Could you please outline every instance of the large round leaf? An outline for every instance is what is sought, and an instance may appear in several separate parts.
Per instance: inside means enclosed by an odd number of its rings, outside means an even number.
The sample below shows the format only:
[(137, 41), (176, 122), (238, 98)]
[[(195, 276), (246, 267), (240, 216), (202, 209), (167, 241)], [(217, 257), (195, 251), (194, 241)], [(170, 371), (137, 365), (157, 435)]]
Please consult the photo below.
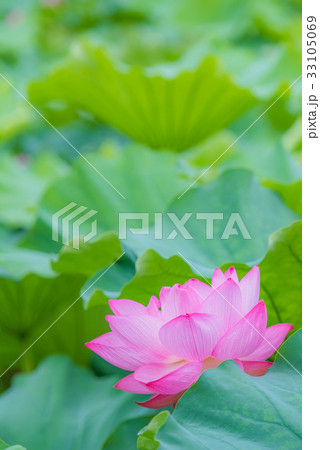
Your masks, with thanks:
[[(52, 356), (41, 363), (33, 373), (17, 376), (13, 381), (13, 386), (0, 397), (0, 434), (6, 442), (19, 442), (31, 450), (54, 450), (58, 449), (69, 450), (101, 450), (105, 441), (113, 434), (120, 425), (129, 420), (145, 417), (145, 424), (149, 420), (152, 412), (138, 406), (134, 403), (134, 395), (113, 389), (118, 378), (114, 377), (98, 378), (85, 369), (76, 367), (68, 358), (61, 356)], [(133, 432), (130, 447), (134, 449), (137, 433), (140, 422)]]
[[(148, 235), (143, 236), (128, 234), (127, 243), (139, 254), (144, 250), (151, 248), (155, 249), (160, 255), (166, 258), (178, 253), (198, 269), (203, 276), (210, 276), (213, 268), (229, 261), (244, 262), (251, 264), (263, 258), (267, 250), (268, 240), (271, 233), (280, 228), (287, 226), (300, 217), (286, 206), (277, 194), (259, 184), (250, 172), (243, 170), (231, 170), (222, 174), (218, 179), (211, 183), (191, 189), (170, 205), (163, 217), (162, 240), (155, 236), (155, 228), (151, 229)], [(220, 218), (213, 218), (213, 235), (207, 234), (205, 220), (196, 216), (200, 214), (220, 214)], [(180, 220), (186, 215), (185, 229), (188, 233), (177, 232), (177, 227), (166, 213), (170, 213)]]
[[(77, 161), (73, 168), (71, 174), (60, 179), (48, 190), (39, 206), (38, 218), (34, 228), (26, 240), (24, 245), (43, 251), (49, 251), (58, 252), (62, 245), (61, 226), (59, 228), (59, 242), (52, 241), (52, 216), (72, 202), (98, 212), (94, 218), (97, 220), (98, 234), (111, 230), (118, 230), (119, 224), (119, 213), (150, 213), (150, 220), (152, 224), (155, 212), (165, 211), (169, 205), (190, 182), (187, 176), (182, 173), (177, 156), (171, 152), (156, 153), (144, 147), (135, 144), (128, 147), (123, 151), (104, 152), (88, 158), (90, 162), (107, 180), (113, 184), (120, 193), (116, 192), (89, 164), (82, 160)], [(81, 235), (91, 231), (91, 221), (89, 220), (81, 225)], [(73, 221), (69, 221), (70, 231), (69, 236), (72, 236), (72, 225)]]
[(45, 103), (51, 100), (60, 100), (91, 112), (97, 117), (139, 141), (156, 148), (171, 148), (177, 150), (182, 150), (193, 145), (229, 124), (257, 101), (249, 90), (241, 88), (219, 67), (219, 61), (214, 57), (208, 57), (196, 68), (174, 66), (159, 74), (135, 67), (115, 66), (101, 49), (87, 46), (83, 48), (78, 48), (77, 56), (73, 58), (68, 65), (41, 82), (32, 83), (30, 90), (31, 101), (38, 103)]

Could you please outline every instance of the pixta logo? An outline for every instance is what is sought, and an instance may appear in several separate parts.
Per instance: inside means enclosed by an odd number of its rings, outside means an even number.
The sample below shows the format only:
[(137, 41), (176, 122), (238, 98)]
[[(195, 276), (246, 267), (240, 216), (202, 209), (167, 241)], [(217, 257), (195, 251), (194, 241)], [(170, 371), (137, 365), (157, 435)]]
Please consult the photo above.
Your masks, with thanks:
[(90, 220), (99, 212), (95, 210), (88, 210), (88, 208), (84, 206), (78, 206), (77, 203), (72, 202), (67, 205), (52, 215), (52, 239), (57, 242), (59, 242), (61, 234), (63, 244), (70, 246), (75, 249), (79, 249), (80, 245), (80, 239), (81, 235), (80, 231), (81, 225), (90, 222), (91, 226), (91, 231), (82, 237), (83, 241), (87, 242), (97, 234), (97, 220)]
[[(237, 235), (246, 240), (250, 240), (251, 236), (244, 222), (239, 213), (233, 211), (229, 216), (219, 212), (211, 213), (195, 213), (186, 213), (180, 218), (174, 213), (155, 213), (152, 219), (153, 226), (150, 226), (151, 220), (149, 213), (119, 213), (119, 239), (127, 239), (128, 231), (135, 235), (150, 235), (156, 240), (166, 239), (167, 240), (173, 240), (179, 235), (184, 239), (191, 240), (198, 236), (192, 235), (187, 227), (187, 223), (192, 217), (196, 220), (202, 221), (203, 225), (202, 227), (206, 240), (211, 240), (215, 238), (214, 225), (216, 221), (224, 221), (223, 231), (219, 238), (226, 241), (231, 236)], [(165, 233), (163, 227), (164, 221), (169, 226), (170, 230)], [(132, 227), (132, 221), (134, 224)]]

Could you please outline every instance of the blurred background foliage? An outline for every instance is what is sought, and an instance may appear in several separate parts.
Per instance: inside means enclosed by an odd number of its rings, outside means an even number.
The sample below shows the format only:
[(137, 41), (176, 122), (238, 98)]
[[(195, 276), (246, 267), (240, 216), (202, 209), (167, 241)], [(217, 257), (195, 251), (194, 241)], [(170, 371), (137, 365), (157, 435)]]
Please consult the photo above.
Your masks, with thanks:
[[(113, 390), (112, 385), (122, 373), (88, 352), (83, 343), (109, 330), (104, 319), (108, 298), (130, 298), (144, 303), (163, 286), (183, 282), (192, 277), (208, 278), (215, 267), (235, 265), (243, 276), (254, 263), (261, 263), (262, 295), (268, 304), (269, 325), (281, 321), (294, 323), (296, 331), (301, 325), (301, 110), (301, 2), (297, 0), (242, 1), (190, 0), (163, 1), (119, 0), (22, 0), (17, 4), (4, 0), (0, 4), (0, 368), (0, 419), (1, 449), (16, 444), (34, 450), (53, 449), (136, 449), (137, 433), (155, 413), (133, 404), (137, 397)], [(149, 236), (130, 236), (121, 243), (117, 237), (119, 212), (151, 212), (151, 223), (155, 212), (174, 212), (180, 217), (186, 212), (213, 212), (224, 212), (225, 220), (216, 224), (214, 241), (205, 240), (202, 222), (191, 219), (187, 225), (196, 239), (156, 240)], [(71, 202), (97, 210), (98, 236), (75, 250), (51, 239), (51, 215)], [(253, 239), (245, 241), (236, 236), (220, 240), (229, 215), (239, 211)], [(15, 361), (76, 299), (77, 303), (19, 360)], [(166, 217), (163, 226), (166, 235), (173, 226)], [(177, 198), (206, 170), (205, 174), (181, 197)], [(123, 198), (102, 178), (109, 180), (123, 194)], [(99, 171), (102, 177), (79, 155), (79, 151)], [(104, 276), (103, 271), (126, 251)], [(255, 400), (247, 395), (248, 406), (253, 408)], [(87, 234), (91, 224), (83, 224), (82, 233)], [(17, 372), (28, 372), (12, 378)]]

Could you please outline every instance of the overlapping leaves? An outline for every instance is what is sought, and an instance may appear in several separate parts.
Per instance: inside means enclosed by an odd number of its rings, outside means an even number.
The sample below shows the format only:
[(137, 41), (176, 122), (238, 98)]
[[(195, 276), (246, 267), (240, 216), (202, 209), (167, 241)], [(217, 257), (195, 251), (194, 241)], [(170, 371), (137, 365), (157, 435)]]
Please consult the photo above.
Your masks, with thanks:
[[(90, 158), (90, 162), (121, 192), (124, 198), (116, 192), (83, 161), (76, 164), (71, 174), (53, 184), (44, 197), (39, 208), (39, 216), (34, 228), (22, 244), (27, 247), (50, 252), (57, 252), (62, 245), (51, 240), (52, 215), (71, 202), (86, 206), (97, 211), (98, 235), (110, 229), (119, 232), (119, 218), (121, 213), (143, 213), (147, 216), (149, 227), (142, 235), (133, 234), (129, 232), (130, 227), (141, 227), (141, 220), (127, 222), (128, 233), (122, 244), (133, 250), (137, 256), (151, 247), (164, 257), (181, 254), (192, 264), (200, 268), (207, 275), (214, 267), (232, 260), (249, 263), (262, 259), (266, 251), (269, 235), (277, 229), (288, 225), (301, 217), (284, 204), (279, 195), (259, 184), (251, 172), (244, 170), (232, 170), (224, 172), (218, 179), (204, 185), (198, 184), (188, 191), (193, 179), (177, 156), (169, 152), (157, 153), (136, 145), (127, 148), (125, 152), (116, 152), (110, 157), (101, 155)], [(185, 226), (189, 234), (187, 238), (179, 230), (173, 238), (167, 239), (176, 227), (169, 215), (175, 214), (178, 221), (186, 214), (190, 217)], [(219, 219), (214, 218), (214, 235), (207, 238), (207, 225), (205, 221), (198, 218), (198, 213), (208, 215), (210, 221), (213, 213), (220, 213)], [(155, 238), (155, 213), (161, 214), (162, 230), (162, 238)], [(90, 231), (90, 223), (86, 223), (81, 230), (83, 234)], [(164, 175), (171, 183), (163, 183)]]
[[(16, 7), (9, 0), (1, 3), (1, 70), (24, 94), (31, 79), (30, 99), (121, 193), (123, 199), (83, 159), (71, 164), (70, 173), (65, 173), (66, 162), (72, 161), (72, 151), (62, 139), (58, 146), (54, 133), (5, 82), (1, 81), (0, 126), (1, 151), (0, 216), (0, 372), (5, 371), (37, 338), (42, 337), (0, 379), (0, 389), (7, 388), (15, 371), (29, 371), (39, 364), (33, 373), (14, 379), (12, 385), (0, 398), (0, 439), (0, 448), (44, 448), (92, 448), (103, 449), (136, 448), (136, 434), (151, 418), (149, 412), (133, 404), (137, 397), (112, 389), (116, 377), (102, 359), (91, 360), (91, 369), (110, 376), (97, 378), (91, 372), (75, 367), (68, 358), (56, 356), (40, 362), (45, 356), (58, 352), (67, 354), (77, 363), (89, 365), (89, 353), (83, 343), (109, 330), (103, 317), (109, 312), (107, 298), (131, 298), (144, 304), (164, 286), (184, 282), (191, 277), (208, 278), (214, 267), (235, 265), (241, 277), (257, 262), (261, 271), (261, 297), (267, 302), (269, 323), (292, 322), (297, 330), (301, 323), (301, 224), (297, 221), (301, 214), (300, 152), (301, 148), (301, 94), (300, 81), (283, 93), (300, 74), (300, 1), (260, 3), (252, 0), (209, 3), (187, 0), (172, 2), (119, 1), (104, 3), (88, 0), (75, 2), (23, 2)], [(156, 416), (139, 438), (140, 448), (211, 448), (300, 447), (299, 375), (279, 358), (265, 377), (253, 380), (228, 361), (215, 371), (207, 371), (183, 398), (155, 438), (168, 413)], [(71, 202), (98, 211), (98, 238), (76, 250), (61, 244), (52, 240), (52, 215)], [(180, 218), (186, 213), (222, 212), (225, 218), (214, 222), (214, 239), (205, 239), (206, 223), (193, 217), (185, 224), (194, 239), (165, 239), (175, 227), (167, 215), (168, 211)], [(117, 237), (119, 212), (150, 212), (150, 236), (130, 236), (120, 243)], [(231, 234), (227, 240), (220, 239), (232, 212), (239, 213), (252, 239)], [(295, 335), (279, 350), (298, 370), (299, 335)], [(52, 69), (56, 59), (67, 55), (72, 39), (82, 43), (58, 72)], [(163, 213), (163, 240), (153, 240), (155, 212)], [(136, 143), (124, 145), (130, 138), (157, 149), (186, 150), (178, 156), (170, 151), (152, 151)], [(178, 200), (181, 193), (213, 162), (212, 168)], [(89, 34), (109, 51), (85, 43)], [(98, 153), (88, 156), (105, 138), (109, 141)], [(60, 158), (47, 157), (48, 150), (60, 154)], [(88, 222), (80, 231), (85, 235), (91, 226)], [(254, 126), (237, 141), (250, 124)], [(255, 120), (274, 102), (260, 120)]]
[[(187, 391), (180, 400), (173, 414), (168, 416), (164, 425), (164, 413), (160, 413), (158, 422), (155, 418), (147, 429), (142, 431), (138, 440), (138, 448), (142, 450), (161, 448), (162, 449), (206, 449), (215, 447), (223, 449), (229, 449), (234, 448), (241, 449), (282, 447), (288, 449), (296, 449), (301, 447), (301, 330), (285, 342), (280, 349), (275, 362), (265, 376), (255, 378), (243, 373), (234, 362), (225, 362), (216, 369), (205, 371), (196, 384)], [(155, 432), (161, 427), (155, 439)]]
[[(85, 450), (89, 449), (100, 450), (107, 440), (115, 447), (121, 443), (121, 434), (118, 441), (112, 436), (119, 426), (127, 424), (131, 433), (127, 440), (128, 448), (135, 448), (136, 435), (142, 423), (146, 424), (152, 415), (150, 411), (143, 409), (134, 403), (133, 395), (115, 390), (112, 386), (118, 381), (116, 377), (98, 378), (87, 370), (75, 366), (66, 356), (52, 356), (40, 364), (32, 374), (19, 375), (14, 379), (12, 387), (3, 394), (0, 399), (0, 434), (7, 443), (20, 442), (29, 449), (38, 450), (43, 450), (44, 443), (47, 450), (62, 448), (66, 450), (77, 448)], [(131, 419), (139, 419), (130, 430)]]
[[(100, 241), (90, 244), (84, 244), (77, 253), (69, 249), (64, 250), (57, 261), (53, 264), (54, 270), (45, 276), (37, 273), (30, 273), (17, 279), (10, 277), (6, 274), (0, 277), (0, 303), (1, 307), (0, 328), (0, 370), (4, 371), (30, 346), (32, 347), (18, 360), (13, 368), (14, 371), (22, 367), (30, 369), (43, 357), (53, 352), (63, 352), (71, 355), (76, 362), (87, 363), (89, 355), (84, 346), (84, 342), (94, 336), (98, 329), (103, 333), (106, 307), (94, 308), (85, 313), (82, 303), (81, 295), (82, 289), (86, 281), (99, 270), (108, 270), (109, 266), (121, 256), (122, 252), (119, 241), (113, 233), (109, 233), (101, 237)], [(29, 258), (34, 256), (28, 252)], [(28, 257), (25, 262), (28, 267)]]
[[(268, 326), (281, 322), (292, 323), (296, 332), (301, 326), (301, 316), (302, 304), (301, 300), (302, 266), (301, 256), (302, 250), (301, 221), (293, 223), (290, 227), (279, 230), (272, 234), (269, 240), (268, 250), (264, 258), (259, 263), (261, 278), (260, 298), (266, 301), (268, 313)], [(152, 295), (158, 296), (162, 286), (171, 286), (176, 283), (182, 284), (191, 278), (197, 278), (210, 284), (211, 280), (195, 269), (190, 267), (186, 261), (180, 256), (175, 255), (167, 259), (163, 258), (153, 250), (148, 250), (137, 259), (134, 277), (124, 285), (117, 297), (122, 298), (129, 298), (146, 305)], [(102, 287), (94, 291), (88, 306), (105, 305), (107, 300), (107, 293)], [(250, 269), (248, 265), (236, 263), (228, 263), (220, 267), (224, 271), (233, 264), (236, 268), (238, 274), (241, 279)], [(277, 274), (274, 270), (275, 265), (277, 266)]]

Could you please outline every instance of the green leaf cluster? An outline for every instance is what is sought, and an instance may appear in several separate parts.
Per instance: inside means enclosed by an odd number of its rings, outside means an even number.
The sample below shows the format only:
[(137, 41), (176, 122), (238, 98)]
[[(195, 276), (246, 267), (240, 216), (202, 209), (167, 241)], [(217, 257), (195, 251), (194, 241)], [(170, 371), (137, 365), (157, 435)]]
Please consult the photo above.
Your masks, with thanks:
[[(300, 374), (300, 367), (301, 283), (301, 7), (300, 0), (259, 2), (252, 0), (215, 2), (190, 0), (163, 1), (119, 0), (20, 1), (16, 6), (9, 0), (0, 2), (0, 262), (0, 448), (86, 450), (205, 448), (300, 448)], [(91, 354), (84, 343), (110, 330), (104, 317), (110, 313), (109, 298), (129, 298), (144, 304), (163, 287), (195, 278), (209, 283), (214, 268), (235, 266), (241, 278), (257, 263), (261, 272), (261, 296), (267, 304), (269, 325), (281, 322), (293, 323), (295, 331), (282, 346), (274, 364), (264, 377), (252, 379), (227, 360), (218, 369), (206, 371), (180, 400), (174, 413), (170, 408), (160, 412), (144, 409), (134, 403), (141, 397), (113, 389), (115, 382), (128, 373)], [(79, 250), (65, 243), (60, 229), (57, 241), (52, 238), (52, 215), (71, 202), (96, 211), (97, 235), (87, 243), (84, 238), (91, 229), (90, 222), (82, 224)], [(120, 213), (149, 213), (149, 234), (128, 233), (126, 238), (118, 240)], [(166, 239), (176, 229), (169, 214), (182, 219), (185, 213), (190, 215), (185, 227), (193, 238), (185, 240), (179, 233), (172, 239)], [(213, 237), (206, 238), (206, 221), (197, 218), (196, 213), (219, 213), (224, 216), (214, 221)], [(234, 212), (239, 214), (250, 237), (244, 240), (239, 222), (231, 223)], [(155, 238), (156, 215), (162, 213), (162, 239)], [(139, 221), (131, 221), (129, 227), (141, 226)], [(229, 224), (229, 239), (223, 238)]]

